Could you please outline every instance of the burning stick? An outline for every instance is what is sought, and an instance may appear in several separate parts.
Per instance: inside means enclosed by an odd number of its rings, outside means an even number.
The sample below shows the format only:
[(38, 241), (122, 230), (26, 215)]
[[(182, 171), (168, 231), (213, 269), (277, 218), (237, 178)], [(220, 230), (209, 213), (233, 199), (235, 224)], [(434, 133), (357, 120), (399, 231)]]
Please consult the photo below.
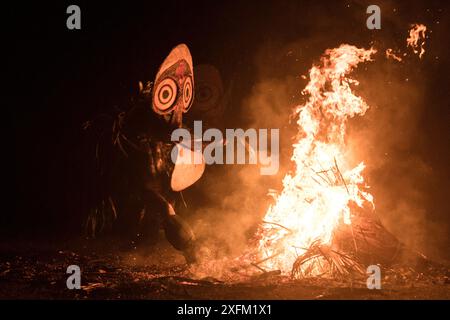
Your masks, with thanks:
[(253, 264), (258, 265), (260, 264), (276, 257), (282, 253), (280, 252), (278, 253), (277, 253), (273, 255), (258, 261)]
[(275, 225), (282, 228), (286, 230), (290, 233), (292, 233), (292, 230), (280, 224), (274, 222), (262, 221), (262, 223)]
[[(323, 170), (318, 172), (314, 171), (311, 167), (311, 171), (312, 169), (316, 175), (317, 173), (317, 177), (318, 175), (323, 181), (324, 179), (324, 182), (330, 185), (334, 184), (330, 181), (330, 180), (327, 174), (326, 176), (327, 171), (328, 173), (328, 170)], [(321, 174), (325, 174), (325, 175), (327, 178), (326, 180)]]
[(251, 266), (255, 267), (263, 271), (263, 272), (267, 272), (267, 271), (258, 265), (276, 257), (282, 253), (280, 252), (265, 258), (261, 260), (254, 262), (251, 263), (247, 265), (243, 265), (236, 267), (231, 268), (230, 270), (233, 272), (238, 272), (238, 271), (243, 269), (247, 269)]
[(340, 171), (338, 166), (337, 163), (336, 159), (334, 156), (334, 161), (335, 167), (337, 171), (339, 174), (339, 176), (346, 189), (348, 194), (350, 194), (350, 193), (348, 189), (347, 184), (346, 184), (343, 176), (342, 175), (341, 171)]
[(267, 271), (261, 267), (254, 263), (251, 263), (251, 265), (257, 268), (263, 272), (266, 273)]

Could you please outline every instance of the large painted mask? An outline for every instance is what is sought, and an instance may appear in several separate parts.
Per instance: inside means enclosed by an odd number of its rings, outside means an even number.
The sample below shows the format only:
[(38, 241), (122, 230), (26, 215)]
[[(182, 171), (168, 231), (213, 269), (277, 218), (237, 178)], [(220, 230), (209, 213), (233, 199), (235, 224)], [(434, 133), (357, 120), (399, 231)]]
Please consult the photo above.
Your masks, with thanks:
[(154, 112), (164, 117), (164, 119), (174, 127), (181, 127), (182, 123), (182, 115), (188, 111), (192, 104), (194, 96), (194, 81), (192, 57), (188, 48), (185, 44), (180, 44), (173, 49), (162, 64), (156, 76), (152, 92), (152, 107)]

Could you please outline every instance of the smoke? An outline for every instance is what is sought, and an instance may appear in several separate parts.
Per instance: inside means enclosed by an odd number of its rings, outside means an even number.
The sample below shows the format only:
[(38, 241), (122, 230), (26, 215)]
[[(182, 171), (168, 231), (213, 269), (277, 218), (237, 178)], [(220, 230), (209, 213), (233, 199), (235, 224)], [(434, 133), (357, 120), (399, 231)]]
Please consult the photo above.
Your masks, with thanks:
[(424, 135), (422, 125), (424, 108), (428, 107), (426, 99), (426, 82), (429, 75), (421, 73), (420, 60), (415, 56), (408, 56), (403, 64), (399, 65), (385, 59), (379, 54), (374, 63), (363, 72), (359, 72), (361, 83), (358, 91), (372, 107), (362, 119), (354, 119), (349, 127), (350, 131), (348, 145), (355, 159), (362, 159), (368, 165), (365, 173), (375, 199), (376, 211), (386, 228), (411, 249), (416, 249), (433, 256), (439, 255), (439, 249), (444, 246), (446, 235), (445, 225), (434, 222), (432, 213), (429, 208), (430, 197), (437, 174), (423, 156), (420, 149)]
[[(346, 43), (367, 48), (373, 45), (378, 50), (374, 62), (362, 64), (351, 76), (361, 82), (355, 89), (356, 93), (364, 98), (370, 107), (364, 116), (351, 119), (348, 127), (347, 142), (349, 154), (356, 164), (363, 161), (367, 166), (363, 174), (373, 194), (377, 214), (386, 228), (411, 249), (416, 249), (432, 256), (443, 256), (448, 243), (447, 225), (433, 220), (436, 216), (429, 205), (434, 199), (431, 195), (439, 178), (439, 174), (424, 156), (423, 116), (425, 108), (430, 107), (427, 102), (429, 88), (427, 84), (433, 76), (425, 61), (434, 57), (431, 48), (432, 38), (427, 41), (427, 52), (422, 60), (407, 50), (406, 43), (407, 32), (412, 18), (407, 15), (398, 16), (394, 3), (387, 2), (382, 5), (384, 29), (377, 34), (362, 29), (358, 33), (342, 19), (315, 20), (315, 29), (301, 30), (290, 39), (276, 34), (255, 48), (253, 63), (254, 71), (251, 88), (240, 100), (232, 99), (239, 113), (231, 123), (244, 128), (280, 128), (280, 169), (277, 175), (266, 177), (259, 175), (259, 169), (254, 166), (222, 166), (218, 168), (208, 168), (200, 183), (194, 189), (193, 193), (200, 191), (205, 197), (192, 219), (196, 234), (207, 239), (209, 249), (202, 252), (205, 262), (212, 258), (237, 257), (247, 249), (253, 234), (272, 201), (267, 193), (270, 188), (280, 191), (282, 178), (291, 167), (292, 138), (297, 131), (296, 124), (290, 117), (294, 107), (305, 102), (301, 92), (307, 82), (306, 76), (312, 64), (317, 63), (325, 50)], [(386, 59), (384, 53), (389, 47), (409, 53), (401, 62)], [(364, 26), (365, 16), (350, 10), (349, 17)], [(366, 5), (355, 1), (353, 5), (360, 9)], [(223, 265), (214, 270), (220, 275), (224, 270)]]

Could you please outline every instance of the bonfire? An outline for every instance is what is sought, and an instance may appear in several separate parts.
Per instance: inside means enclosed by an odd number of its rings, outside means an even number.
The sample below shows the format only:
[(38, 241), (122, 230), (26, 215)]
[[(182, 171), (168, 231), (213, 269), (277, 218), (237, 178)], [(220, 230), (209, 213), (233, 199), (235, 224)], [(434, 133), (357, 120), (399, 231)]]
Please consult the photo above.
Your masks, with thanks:
[[(275, 203), (269, 207), (257, 235), (258, 239), (256, 262), (252, 264), (263, 270), (278, 270), (295, 278), (314, 277), (328, 277), (337, 278), (365, 274), (367, 266), (371, 264), (386, 264), (394, 260), (405, 247), (383, 227), (375, 212), (374, 199), (364, 178), (365, 162), (352, 158), (352, 153), (346, 145), (347, 124), (350, 118), (363, 116), (370, 107), (363, 98), (354, 93), (354, 89), (359, 83), (349, 75), (359, 64), (372, 61), (376, 50), (372, 48), (366, 49), (344, 44), (336, 48), (326, 50), (318, 65), (314, 65), (309, 71), (309, 81), (302, 93), (306, 96), (306, 102), (295, 108), (294, 113), (298, 130), (293, 149), (292, 160), (294, 169), (284, 176), (282, 191), (274, 196)], [(410, 33), (410, 37), (423, 31), (415, 26)], [(419, 46), (414, 38), (413, 48)]]
[[(233, 273), (253, 266), (265, 275), (278, 274), (289, 275), (294, 278), (310, 278), (315, 277), (343, 279), (365, 276), (368, 267), (372, 265), (391, 265), (399, 261), (400, 257), (424, 259), (423, 255), (407, 248), (383, 226), (375, 210), (375, 202), (364, 176), (365, 163), (360, 159), (355, 159), (353, 150), (346, 144), (347, 126), (350, 118), (365, 116), (370, 105), (354, 91), (360, 83), (350, 75), (360, 64), (372, 62), (377, 51), (374, 47), (366, 49), (347, 44), (343, 44), (336, 48), (326, 50), (318, 63), (309, 70), (309, 80), (302, 92), (305, 102), (295, 108), (292, 115), (298, 129), (291, 157), (292, 169), (283, 178), (281, 191), (277, 193), (268, 193), (274, 197), (274, 202), (267, 210), (254, 239), (256, 243), (235, 261), (239, 266), (230, 268)], [(413, 24), (406, 43), (420, 59), (424, 53), (425, 25)], [(402, 62), (392, 49), (386, 49), (386, 58)], [(400, 55), (405, 57), (407, 52)]]

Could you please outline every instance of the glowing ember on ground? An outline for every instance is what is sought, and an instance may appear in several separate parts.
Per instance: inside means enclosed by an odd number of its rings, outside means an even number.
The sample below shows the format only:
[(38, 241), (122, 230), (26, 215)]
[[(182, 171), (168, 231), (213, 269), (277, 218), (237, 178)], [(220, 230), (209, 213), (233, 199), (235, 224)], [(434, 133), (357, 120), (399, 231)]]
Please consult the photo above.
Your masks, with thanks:
[[(409, 36), (407, 39), (407, 46), (410, 46), (415, 54), (419, 54), (419, 58), (423, 58), (422, 57), (425, 52), (424, 46), (425, 42), (425, 34), (427, 29), (425, 25), (421, 24), (414, 24), (413, 23), (412, 28), (409, 32)], [(420, 54), (419, 51), (419, 47), (420, 49)]]
[[(373, 204), (373, 198), (366, 190), (362, 173), (365, 167), (363, 161), (352, 168), (345, 142), (347, 120), (357, 115), (363, 115), (369, 107), (363, 99), (352, 92), (351, 85), (355, 86), (359, 83), (347, 75), (361, 62), (370, 61), (376, 50), (359, 48), (344, 44), (337, 48), (327, 50), (321, 59), (320, 65), (314, 66), (309, 71), (310, 81), (302, 92), (309, 97), (305, 104), (298, 106), (295, 111), (299, 130), (291, 159), (295, 164), (295, 170), (283, 178), (283, 190), (275, 197), (276, 203), (269, 207), (259, 232), (258, 259), (262, 260), (267, 259), (259, 265), (269, 269), (278, 269), (285, 273), (290, 272), (297, 258), (308, 250), (313, 245), (332, 246), (335, 229), (340, 225), (352, 225), (352, 213), (349, 206), (352, 202), (361, 207), (366, 202)], [(321, 268), (315, 267), (308, 273), (315, 276), (322, 272)], [(312, 262), (302, 264), (302, 268), (312, 268)], [(323, 266), (328, 262), (323, 261)]]

